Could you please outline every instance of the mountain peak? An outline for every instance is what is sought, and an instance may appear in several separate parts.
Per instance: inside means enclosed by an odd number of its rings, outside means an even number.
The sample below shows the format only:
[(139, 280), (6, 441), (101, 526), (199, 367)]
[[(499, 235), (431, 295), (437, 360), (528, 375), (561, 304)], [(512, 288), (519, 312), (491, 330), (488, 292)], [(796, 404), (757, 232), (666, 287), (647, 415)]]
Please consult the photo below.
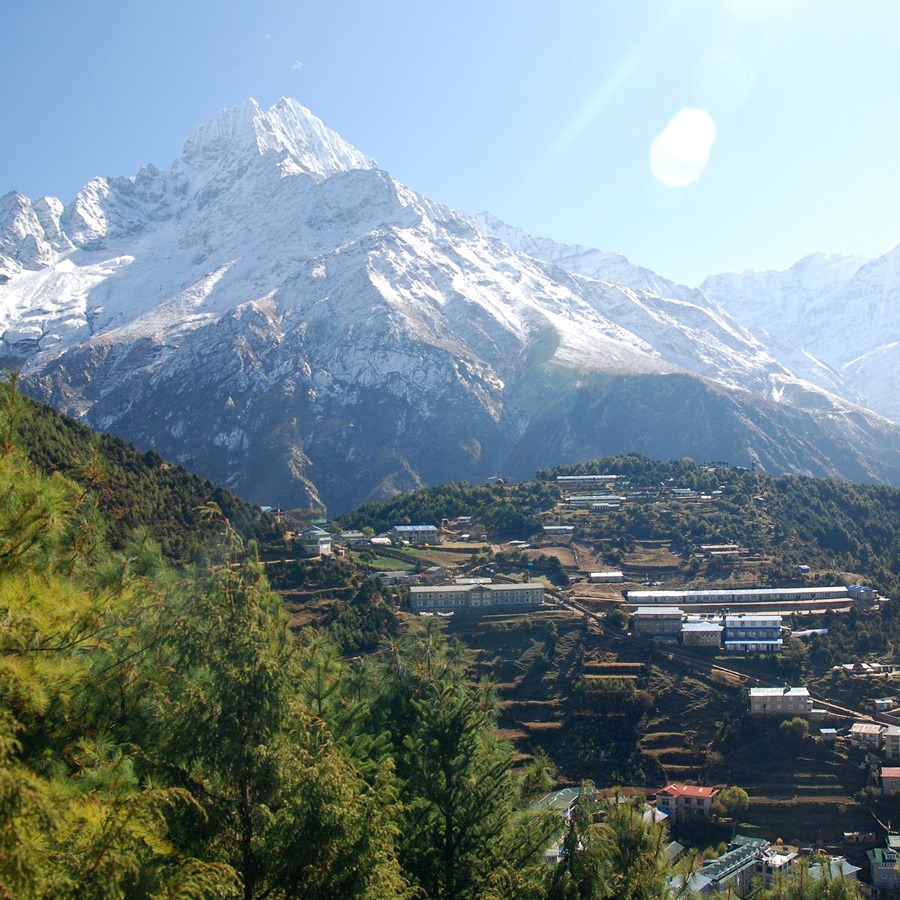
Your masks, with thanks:
[(326, 177), (340, 171), (375, 168), (377, 163), (346, 141), (296, 100), (283, 98), (265, 112), (253, 98), (242, 105), (222, 110), (192, 132), (184, 146), (183, 159), (194, 165), (220, 164), (224, 159), (264, 154), (271, 151), (284, 157), (282, 164), (286, 173), (295, 174), (301, 172)]
[(220, 110), (214, 116), (191, 132), (185, 143), (183, 153), (186, 159), (210, 155), (233, 149), (245, 149), (256, 145), (255, 123), (258, 116), (262, 115), (262, 110), (253, 98), (239, 106)]

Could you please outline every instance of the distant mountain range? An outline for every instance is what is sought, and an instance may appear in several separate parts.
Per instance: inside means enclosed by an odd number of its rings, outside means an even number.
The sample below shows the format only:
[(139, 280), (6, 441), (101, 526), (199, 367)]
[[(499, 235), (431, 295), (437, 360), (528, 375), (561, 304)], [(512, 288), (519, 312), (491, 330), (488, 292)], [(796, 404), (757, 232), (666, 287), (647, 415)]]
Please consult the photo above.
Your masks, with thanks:
[(657, 458), (687, 456), (781, 471), (900, 483), (900, 390), (896, 377), (900, 250), (876, 259), (810, 256), (785, 272), (713, 276), (698, 291), (674, 283), (615, 254), (530, 237), (485, 214), (471, 218), (409, 190), (293, 100), (283, 100), (265, 112), (254, 101), (220, 113), (189, 136), (182, 155), (163, 171), (148, 165), (132, 178), (94, 178), (68, 207), (50, 197), (33, 200), (12, 192), (0, 200), (0, 357), (19, 368), (27, 391), (97, 428), (112, 431), (212, 479), (257, 502), (344, 510), (421, 484), (493, 476), (527, 477), (535, 468), (632, 450)]

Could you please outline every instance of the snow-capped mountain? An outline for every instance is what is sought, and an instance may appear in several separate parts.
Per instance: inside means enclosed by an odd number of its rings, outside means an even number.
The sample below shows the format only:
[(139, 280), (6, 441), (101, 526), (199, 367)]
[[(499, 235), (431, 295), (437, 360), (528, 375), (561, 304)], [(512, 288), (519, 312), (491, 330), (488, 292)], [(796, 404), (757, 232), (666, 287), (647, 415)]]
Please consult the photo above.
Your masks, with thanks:
[(0, 355), (21, 367), (27, 390), (97, 427), (119, 433), (263, 503), (328, 506), (334, 511), (417, 484), (495, 474), (528, 475), (534, 468), (611, 452), (721, 459), (781, 470), (900, 481), (900, 428), (855, 404), (841, 381), (800, 379), (763, 337), (739, 325), (720, 297), (674, 284), (611, 253), (567, 247), (524, 235), (484, 215), (473, 220), (404, 187), (296, 102), (284, 99), (266, 112), (253, 102), (220, 113), (189, 136), (181, 156), (163, 171), (149, 165), (132, 178), (94, 178), (69, 205), (8, 194), (0, 202)]
[(813, 254), (784, 271), (723, 274), (706, 279), (700, 288), (711, 300), (726, 309), (759, 337), (780, 361), (811, 381), (853, 398), (885, 416), (900, 421), (900, 272), (900, 246), (872, 260), (854, 256)]

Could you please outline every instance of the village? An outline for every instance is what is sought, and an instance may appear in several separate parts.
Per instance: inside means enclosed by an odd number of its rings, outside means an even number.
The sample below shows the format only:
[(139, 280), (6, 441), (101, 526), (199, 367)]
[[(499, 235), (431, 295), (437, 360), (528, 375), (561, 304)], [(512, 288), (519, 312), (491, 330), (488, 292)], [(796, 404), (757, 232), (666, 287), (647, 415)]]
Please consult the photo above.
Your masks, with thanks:
[[(679, 877), (676, 866), (685, 847), (676, 840), (686, 821), (713, 819), (720, 790), (715, 766), (695, 764), (705, 735), (717, 729), (685, 723), (672, 749), (657, 749), (664, 735), (645, 734), (638, 744), (660, 775), (674, 775), (676, 779), (646, 787), (647, 815), (670, 826), (673, 877), (698, 894), (731, 891), (745, 897), (755, 883), (771, 884), (798, 861), (815, 853), (814, 866), (828, 866), (827, 877), (854, 878), (872, 896), (900, 896), (900, 870), (896, 867), (900, 838), (853, 797), (866, 791), (884, 805), (900, 793), (900, 719), (893, 663), (872, 659), (833, 665), (835, 679), (885, 686), (885, 695), (855, 706), (844, 699), (784, 681), (778, 664), (767, 677), (765, 659), (782, 660), (786, 651), (828, 630), (820, 624), (828, 616), (875, 613), (883, 599), (871, 586), (859, 583), (812, 584), (808, 565), (797, 564), (790, 584), (782, 586), (671, 587), (672, 553), (648, 540), (639, 566), (610, 569), (580, 536), (586, 517), (602, 516), (629, 504), (716, 504), (718, 495), (670, 486), (634, 488), (613, 476), (558, 477), (563, 496), (553, 514), (531, 538), (493, 541), (470, 515), (429, 523), (398, 523), (385, 530), (331, 530), (327, 522), (308, 524), (292, 537), (311, 558), (353, 555), (368, 562), (372, 577), (401, 604), (404, 615), (438, 621), (496, 663), (496, 673), (523, 666), (524, 658), (499, 660), (496, 629), (517, 630), (516, 621), (561, 632), (577, 624), (599, 634), (597, 659), (582, 662), (579, 684), (589, 692), (605, 683), (645, 680), (650, 667), (643, 659), (662, 654), (692, 680), (743, 698), (731, 712), (764, 746), (766, 732), (784, 738), (784, 722), (802, 739), (794, 751), (819, 758), (821, 767), (853, 772), (852, 783), (840, 784), (840, 776), (798, 772), (800, 794), (780, 802), (770, 784), (732, 783), (749, 794), (750, 823), (781, 805), (771, 820), (789, 829), (794, 808), (798, 841), (788, 844), (762, 823), (746, 835), (735, 821), (724, 851)], [(542, 735), (544, 746), (555, 746), (547, 737), (561, 724), (556, 702), (519, 689), (534, 673), (502, 683), (509, 737)], [(738, 542), (701, 544), (695, 554), (709, 571), (750, 555)], [(574, 802), (578, 787), (559, 789), (543, 801), (557, 806)], [(811, 820), (805, 813), (806, 803), (819, 806)], [(803, 826), (814, 819), (817, 839)], [(564, 571), (565, 579), (546, 577)]]

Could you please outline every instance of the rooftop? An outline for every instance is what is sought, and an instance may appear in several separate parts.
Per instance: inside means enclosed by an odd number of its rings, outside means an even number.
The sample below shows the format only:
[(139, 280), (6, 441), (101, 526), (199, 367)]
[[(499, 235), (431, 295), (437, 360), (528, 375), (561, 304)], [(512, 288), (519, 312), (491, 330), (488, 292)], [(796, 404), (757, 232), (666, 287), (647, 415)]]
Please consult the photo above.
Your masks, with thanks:
[(650, 615), (659, 616), (663, 615), (678, 616), (683, 616), (681, 608), (668, 606), (642, 606), (633, 611), (633, 615)]
[(639, 598), (643, 596), (663, 597), (667, 596), (679, 599), (687, 597), (698, 598), (708, 597), (717, 599), (724, 596), (738, 597), (750, 594), (778, 599), (787, 592), (794, 592), (812, 596), (821, 595), (841, 589), (846, 589), (841, 586), (825, 587), (818, 587), (788, 588), (745, 588), (714, 590), (710, 589), (700, 590), (676, 590), (642, 591), (636, 590), (628, 592), (629, 596)]
[(828, 870), (828, 878), (833, 879), (839, 879), (854, 878), (861, 868), (852, 864), (843, 857), (839, 856), (837, 857), (829, 857), (824, 865), (822, 862), (816, 862), (811, 865), (809, 870), (810, 874), (813, 878), (818, 879), (825, 877), (825, 867), (827, 864)]
[(883, 730), (883, 726), (873, 723), (854, 723), (850, 729), (850, 734), (880, 734)]
[(727, 625), (750, 625), (753, 623), (773, 623), (780, 627), (783, 619), (782, 615), (765, 613), (755, 614), (746, 614), (743, 613), (734, 615), (726, 615), (725, 620)]
[(807, 687), (793, 687), (785, 685), (784, 687), (767, 687), (749, 688), (750, 697), (777, 697), (782, 696), (795, 697), (809, 697), (809, 692)]
[(486, 583), (477, 579), (468, 579), (454, 584), (443, 584), (423, 586), (410, 586), (410, 592), (414, 594), (421, 594), (439, 592), (445, 592), (457, 594), (475, 590), (476, 588), (498, 593), (504, 591), (519, 592), (529, 590), (542, 590), (546, 587), (543, 582), (506, 582)]
[(557, 791), (547, 795), (539, 800), (535, 805), (540, 808), (545, 809), (550, 809), (555, 811), (564, 813), (568, 811), (569, 807), (577, 800), (580, 794), (580, 788), (568, 787)]
[(719, 789), (711, 787), (688, 785), (680, 783), (671, 783), (657, 793), (664, 793), (671, 796), (679, 796), (695, 798), (709, 799), (714, 797), (719, 793)]

